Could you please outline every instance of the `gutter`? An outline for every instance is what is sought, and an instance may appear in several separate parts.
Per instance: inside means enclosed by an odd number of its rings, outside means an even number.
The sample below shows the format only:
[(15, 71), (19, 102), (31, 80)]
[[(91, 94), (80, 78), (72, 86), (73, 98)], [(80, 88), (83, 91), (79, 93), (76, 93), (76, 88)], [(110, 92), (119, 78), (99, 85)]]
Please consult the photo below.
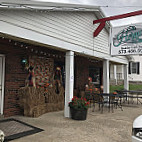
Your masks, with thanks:
[(99, 6), (84, 5), (74, 4), (57, 3), (51, 2), (43, 2), (39, 1), (23, 0), (1, 0), (0, 3), (0, 7), (7, 8), (11, 8), (30, 9), (45, 10), (54, 10), (59, 11), (57, 10), (62, 11), (60, 10), (69, 11), (99, 11)]

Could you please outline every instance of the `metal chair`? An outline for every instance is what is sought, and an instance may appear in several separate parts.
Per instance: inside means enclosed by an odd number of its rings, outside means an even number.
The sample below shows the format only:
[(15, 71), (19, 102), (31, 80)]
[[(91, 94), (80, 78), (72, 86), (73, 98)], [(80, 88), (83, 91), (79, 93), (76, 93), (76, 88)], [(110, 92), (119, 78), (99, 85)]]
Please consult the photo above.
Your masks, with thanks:
[(116, 109), (117, 109), (118, 106), (121, 110), (122, 111), (123, 111), (121, 102), (122, 102), (121, 98), (122, 100), (122, 95), (120, 94), (110, 94), (110, 98), (108, 99), (110, 99), (110, 103), (112, 106), (112, 112), (113, 110), (113, 104)]
[(93, 94), (89, 91), (85, 91), (85, 97), (87, 100), (88, 102), (89, 100), (90, 105), (90, 109), (91, 107), (92, 95)]

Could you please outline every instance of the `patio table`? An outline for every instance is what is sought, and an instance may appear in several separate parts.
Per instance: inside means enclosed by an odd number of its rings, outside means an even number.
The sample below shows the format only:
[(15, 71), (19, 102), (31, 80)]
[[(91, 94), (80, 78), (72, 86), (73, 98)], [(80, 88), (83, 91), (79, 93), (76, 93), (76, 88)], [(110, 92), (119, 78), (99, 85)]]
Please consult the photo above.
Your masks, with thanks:
[[(139, 101), (142, 105), (142, 102), (139, 100), (142, 99), (142, 96), (140, 98), (140, 94), (141, 96), (142, 94), (142, 91), (138, 90), (137, 91), (135, 90), (114, 90), (120, 94), (123, 94), (126, 99), (126, 102), (128, 99), (128, 105), (129, 103), (129, 98), (132, 98), (132, 101), (135, 97), (137, 100), (137, 105), (138, 103)], [(133, 94), (136, 94), (136, 96), (133, 96)], [(131, 95), (128, 95), (129, 92)], [(134, 101), (133, 100), (133, 102), (134, 102)]]

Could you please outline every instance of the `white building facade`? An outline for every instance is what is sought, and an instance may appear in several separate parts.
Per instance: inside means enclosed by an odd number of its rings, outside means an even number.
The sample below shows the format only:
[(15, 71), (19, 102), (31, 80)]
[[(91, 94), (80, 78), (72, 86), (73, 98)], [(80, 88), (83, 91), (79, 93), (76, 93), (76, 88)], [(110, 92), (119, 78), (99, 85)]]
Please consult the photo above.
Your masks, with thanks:
[[(122, 69), (115, 66), (110, 68), (110, 64), (117, 65), (117, 64), (122, 65), (124, 69), (124, 74), (120, 77), (124, 78), (124, 85), (125, 89), (128, 89), (128, 59), (124, 56), (110, 57), (109, 36), (108, 28), (104, 28), (98, 36), (94, 38), (93, 35), (94, 30), (96, 29), (98, 25), (93, 25), (93, 20), (100, 18), (102, 14), (101, 10), (97, 7), (91, 6), (75, 5), (52, 3), (37, 2), (31, 1), (5, 0), (1, 2), (0, 15), (0, 36), (6, 38), (10, 40), (15, 40), (21, 42), (29, 43), (35, 45), (39, 45), (50, 49), (54, 49), (65, 53), (65, 68), (66, 72), (65, 91), (65, 102), (64, 117), (70, 117), (68, 102), (72, 99), (74, 90), (75, 78), (74, 69), (75, 59), (76, 54), (82, 56), (92, 60), (95, 59), (102, 62), (102, 69), (103, 67), (102, 75), (104, 90), (107, 94), (109, 91), (109, 78), (110, 70), (114, 72), (121, 73)], [(4, 78), (1, 85), (3, 88), (0, 95), (0, 104), (2, 105), (0, 110), (2, 115), (4, 112), (4, 108), (5, 96), (4, 89), (5, 87)], [(5, 53), (0, 50), (0, 54), (5, 57)], [(116, 74), (112, 77), (116, 78)], [(0, 76), (3, 76), (2, 72)], [(3, 67), (4, 69), (4, 62)]]
[(134, 82), (141, 82), (142, 80), (142, 65), (141, 67), (142, 63), (142, 56), (136, 55), (134, 55), (133, 58), (134, 60), (130, 62), (129, 63), (129, 75), (128, 75), (129, 77), (129, 81)]
[[(141, 83), (142, 81), (142, 65), (141, 67), (142, 61), (142, 56), (140, 55), (132, 55), (131, 58), (127, 59), (129, 60), (128, 69), (128, 80), (132, 83)], [(111, 64), (110, 67), (110, 78), (114, 84), (114, 81), (117, 86), (119, 81), (123, 81), (124, 79), (124, 69), (123, 65), (115, 65)]]

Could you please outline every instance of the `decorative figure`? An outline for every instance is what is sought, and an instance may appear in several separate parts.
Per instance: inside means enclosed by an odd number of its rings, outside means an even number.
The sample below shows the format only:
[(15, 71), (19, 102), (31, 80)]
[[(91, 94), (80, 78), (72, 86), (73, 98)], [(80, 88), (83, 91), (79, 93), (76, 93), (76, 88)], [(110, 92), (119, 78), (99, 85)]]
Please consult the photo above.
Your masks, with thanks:
[(59, 87), (60, 87), (62, 82), (60, 81), (62, 81), (61, 68), (60, 67), (56, 67), (55, 74), (54, 73), (54, 78), (56, 89), (55, 91), (58, 95), (59, 93)]
[(36, 87), (35, 79), (34, 70), (34, 69), (31, 65), (28, 70), (29, 70), (29, 73), (26, 80), (26, 86), (35, 87)]
[(88, 84), (89, 86), (92, 85), (92, 78), (90, 77), (88, 77)]
[(0, 142), (4, 142), (4, 139), (5, 135), (3, 131), (1, 129), (0, 132)]
[(103, 93), (103, 85), (101, 85), (100, 88), (100, 92)]

